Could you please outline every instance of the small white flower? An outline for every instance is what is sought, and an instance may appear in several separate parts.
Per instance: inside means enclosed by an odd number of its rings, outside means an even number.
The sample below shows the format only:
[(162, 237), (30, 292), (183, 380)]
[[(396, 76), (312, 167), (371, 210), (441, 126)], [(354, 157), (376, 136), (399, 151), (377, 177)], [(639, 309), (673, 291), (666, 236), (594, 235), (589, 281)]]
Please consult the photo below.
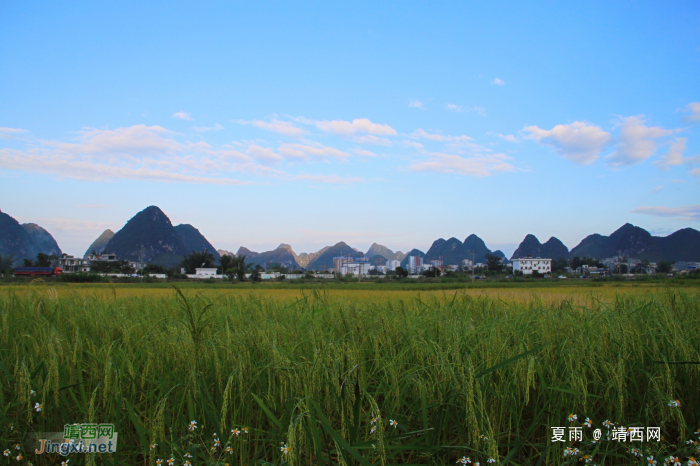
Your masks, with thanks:
[(152, 444), (150, 444), (150, 450), (154, 450), (158, 445), (159, 444), (154, 443)]
[(636, 448), (632, 448), (631, 453), (632, 454), (637, 457), (643, 456), (642, 455), (642, 453)]
[(568, 421), (570, 422), (574, 422), (572, 421), (577, 420), (577, 415), (575, 414), (570, 414), (568, 417)]
[(191, 421), (188, 427), (188, 430), (193, 431), (196, 429), (197, 429), (197, 422), (193, 420), (194, 421)]
[(37, 402), (38, 403), (35, 403), (34, 409), (38, 412), (42, 411), (43, 405)]
[(30, 396), (36, 396), (36, 392), (32, 389), (31, 391), (30, 389)]
[(288, 446), (285, 443), (281, 448), (282, 453), (285, 455), (287, 455), (288, 454), (290, 450)]
[(585, 425), (590, 428), (591, 426), (592, 428), (592, 421), (587, 417), (584, 422), (584, 426)]
[(681, 404), (680, 400), (671, 400), (668, 404), (669, 407), (672, 407), (677, 408), (681, 406)]
[(10, 455), (10, 451), (11, 450), (7, 449), (3, 451), (3, 455), (7, 457)]
[(234, 435), (238, 436), (241, 433), (239, 429), (235, 428), (231, 430), (231, 434)]
[(489, 460), (488, 458), (487, 463), (495, 463), (496, 461), (493, 457), (489, 457)]
[(373, 426), (370, 430), (370, 434), (372, 434), (376, 431), (376, 427)]
[(391, 421), (390, 419), (390, 425), (394, 427), (395, 428), (397, 427), (398, 423), (397, 421), (392, 419)]

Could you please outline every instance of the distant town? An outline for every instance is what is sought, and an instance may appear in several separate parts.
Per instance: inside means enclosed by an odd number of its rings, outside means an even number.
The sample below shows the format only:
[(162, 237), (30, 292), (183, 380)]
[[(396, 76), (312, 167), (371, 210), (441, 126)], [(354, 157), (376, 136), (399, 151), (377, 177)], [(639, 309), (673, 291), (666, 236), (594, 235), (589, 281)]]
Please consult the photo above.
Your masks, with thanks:
[(334, 279), (347, 276), (360, 280), (388, 278), (399, 279), (454, 277), (476, 280), (488, 278), (513, 279), (520, 277), (552, 279), (649, 276), (685, 274), (700, 271), (700, 232), (691, 228), (685, 228), (665, 237), (653, 236), (642, 228), (626, 224), (608, 236), (591, 234), (570, 250), (554, 236), (543, 244), (533, 235), (527, 235), (509, 260), (500, 250), (491, 251), (481, 238), (471, 233), (464, 241), (454, 238), (435, 240), (426, 253), (416, 248), (405, 253), (374, 243), (365, 253), (341, 242), (312, 253), (296, 254), (290, 245), (282, 244), (274, 250), (259, 253), (242, 247), (236, 253), (215, 248), (194, 226), (186, 224), (173, 226), (167, 216), (157, 206), (150, 206), (137, 214), (116, 233), (106, 229), (89, 247), (82, 258), (64, 253), (50, 233), (37, 224), (20, 224), (8, 214), (0, 212), (0, 271), (5, 275), (26, 276), (86, 274), (92, 276), (227, 280)]

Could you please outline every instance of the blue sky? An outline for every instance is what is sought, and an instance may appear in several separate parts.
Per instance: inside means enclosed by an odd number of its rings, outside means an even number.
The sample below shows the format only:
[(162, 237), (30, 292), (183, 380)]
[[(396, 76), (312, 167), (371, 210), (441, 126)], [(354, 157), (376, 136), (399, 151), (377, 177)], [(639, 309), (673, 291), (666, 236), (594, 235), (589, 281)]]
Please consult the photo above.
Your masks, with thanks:
[(589, 233), (609, 234), (627, 221), (661, 235), (700, 223), (700, 4), (696, 2), (447, 2), (127, 2), (3, 3), (0, 21), (0, 209), (23, 222), (35, 222), (50, 230), (66, 253), (81, 254), (104, 228), (116, 229), (149, 204), (161, 207), (174, 223), (192, 223), (218, 248), (268, 250), (286, 241), (298, 252), (310, 252), (342, 240), (364, 251), (375, 241), (393, 249), (428, 248), (434, 239), (478, 235), (492, 248), (511, 253), (528, 232), (543, 241), (554, 235), (571, 248)]

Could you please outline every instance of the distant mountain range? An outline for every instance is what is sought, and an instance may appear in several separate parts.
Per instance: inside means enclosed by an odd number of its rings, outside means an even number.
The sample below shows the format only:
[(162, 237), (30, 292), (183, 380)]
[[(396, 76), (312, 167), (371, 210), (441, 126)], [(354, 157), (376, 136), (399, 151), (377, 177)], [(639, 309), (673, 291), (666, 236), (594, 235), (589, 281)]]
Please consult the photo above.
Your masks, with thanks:
[[(700, 231), (690, 228), (681, 229), (666, 237), (653, 236), (646, 230), (628, 223), (608, 236), (597, 234), (589, 235), (570, 251), (559, 239), (552, 237), (543, 244), (533, 235), (526, 236), (511, 257), (513, 259), (527, 256), (569, 259), (576, 256), (602, 259), (619, 255), (654, 261), (662, 259), (673, 261), (700, 261)], [(216, 249), (194, 226), (187, 224), (173, 226), (167, 216), (157, 206), (151, 206), (136, 214), (116, 233), (106, 229), (90, 246), (85, 254), (106, 252), (115, 253), (121, 259), (158, 264), (169, 267), (178, 265), (184, 256), (194, 251), (209, 250), (218, 261), (223, 254), (234, 255), (229, 251)], [(333, 266), (333, 258), (338, 256), (365, 257), (378, 264), (387, 260), (399, 260), (405, 268), (411, 255), (423, 256), (425, 261), (442, 260), (444, 264), (459, 264), (465, 259), (486, 262), (486, 254), (490, 253), (506, 259), (500, 250), (491, 251), (479, 236), (471, 234), (463, 242), (456, 238), (435, 240), (426, 253), (414, 248), (406, 254), (400, 251), (395, 252), (385, 246), (375, 243), (364, 253), (342, 241), (315, 252), (296, 254), (291, 246), (283, 243), (271, 251), (257, 252), (241, 247), (235, 255), (247, 255), (248, 262), (265, 267), (278, 262), (290, 269), (330, 270)], [(13, 255), (18, 262), (22, 259), (35, 259), (38, 252), (60, 255), (61, 249), (48, 231), (34, 223), (19, 224), (13, 217), (0, 211), (0, 254), (6, 256)]]
[(544, 245), (533, 235), (527, 235), (513, 255), (510, 260), (527, 256), (557, 259), (569, 259), (575, 257), (588, 257), (603, 259), (618, 256), (627, 256), (644, 260), (657, 261), (663, 259), (671, 261), (700, 261), (700, 232), (691, 228), (681, 229), (666, 237), (653, 236), (644, 229), (627, 223), (609, 236), (605, 236), (598, 234), (589, 235), (570, 251), (566, 247), (561, 241), (552, 236)]
[(453, 237), (447, 240), (441, 238), (435, 241), (425, 255), (425, 261), (440, 260), (445, 264), (460, 265), (464, 259), (474, 260), (475, 263), (486, 263), (486, 254), (491, 254), (505, 259), (505, 255), (499, 250), (492, 252), (485, 244), (483, 240), (474, 234), (470, 234), (465, 240), (464, 243)]

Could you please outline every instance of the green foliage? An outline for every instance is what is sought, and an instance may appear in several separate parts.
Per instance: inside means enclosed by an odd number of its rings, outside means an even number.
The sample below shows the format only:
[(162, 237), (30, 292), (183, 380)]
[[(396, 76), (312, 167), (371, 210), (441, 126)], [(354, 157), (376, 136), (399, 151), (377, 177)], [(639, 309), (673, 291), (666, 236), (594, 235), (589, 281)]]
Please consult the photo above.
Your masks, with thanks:
[(489, 253), (488, 252), (485, 256), (487, 263), (487, 267), (489, 271), (494, 271), (499, 272), (503, 269), (503, 265), (500, 257), (494, 255)]
[(142, 275), (155, 274), (164, 274), (171, 275), (172, 271), (161, 265), (153, 264), (147, 264), (141, 271)]
[(194, 274), (197, 268), (212, 268), (215, 264), (215, 259), (212, 253), (206, 250), (202, 250), (201, 252), (193, 251), (190, 255), (184, 256), (180, 266), (185, 269), (187, 274)]
[(94, 273), (81, 273), (64, 273), (59, 276), (60, 281), (70, 283), (94, 283), (107, 282), (108, 278), (98, 275)]
[(38, 253), (37, 256), (36, 261), (34, 266), (39, 267), (49, 267), (52, 265), (52, 261), (58, 258), (54, 255), (48, 255), (44, 253)]
[(253, 282), (259, 282), (263, 279), (261, 279), (261, 275), (264, 270), (260, 265), (256, 265), (254, 269), (252, 270), (250, 278)]
[(408, 277), (409, 274), (407, 270), (400, 266), (396, 268), (394, 272), (397, 278), (404, 278)]
[(15, 260), (14, 255), (4, 255), (0, 254), (0, 273), (6, 273), (11, 272), (14, 268), (14, 264)]
[(439, 277), (441, 274), (440, 268), (434, 267), (429, 270), (425, 270), (422, 274), (422, 276), (427, 277)]
[[(582, 450), (576, 459), (564, 457), (564, 449), (572, 444), (550, 442), (553, 426), (574, 427), (589, 417), (597, 429), (607, 418), (619, 426), (660, 426), (664, 441), (638, 444), (662, 463), (669, 456), (690, 457), (695, 447), (687, 444), (698, 424), (700, 373), (695, 365), (669, 364), (665, 361), (700, 361), (700, 296), (695, 287), (686, 292), (671, 289), (576, 302), (534, 294), (524, 303), (452, 292), (439, 297), (377, 302), (337, 298), (318, 290), (290, 300), (274, 300), (259, 294), (223, 295), (217, 302), (202, 294), (191, 296), (183, 287), (164, 297), (120, 297), (116, 286), (110, 295), (67, 293), (59, 298), (53, 288), (43, 286), (0, 292), (0, 415), (1, 449), (14, 448), (26, 431), (51, 432), (69, 420), (114, 422), (119, 433), (118, 455), (109, 458), (109, 464), (151, 464), (172, 457), (182, 465), (189, 450), (193, 464), (385, 465), (396, 464), (453, 464), (464, 455), (485, 465), (492, 455), (498, 464), (549, 465), (579, 464), (583, 454), (593, 454), (594, 464), (640, 464), (629, 452), (635, 444), (604, 441), (591, 445), (591, 429), (583, 428), (585, 441), (572, 445)], [(33, 464), (59, 464), (64, 460), (21, 451)], [(215, 431), (221, 439), (221, 447), (212, 449)], [(568, 423), (568, 414), (577, 414), (578, 422)], [(667, 405), (676, 398), (682, 404), (677, 408)], [(43, 405), (41, 413), (33, 409), (35, 402)], [(197, 430), (186, 428), (195, 419)]]
[(664, 260), (660, 260), (657, 264), (657, 271), (660, 273), (670, 273), (672, 269), (673, 264), (669, 261)]
[(102, 273), (129, 274), (134, 274), (134, 269), (127, 260), (118, 260), (116, 261), (91, 261), (90, 266), (90, 271), (93, 273)]
[(581, 258), (577, 256), (572, 258), (570, 262), (570, 267), (574, 270), (584, 265), (588, 265), (590, 267), (598, 267), (602, 268), (603, 264), (597, 259), (589, 257), (585, 257)]
[(220, 259), (220, 266), (217, 273), (224, 274), (232, 274), (234, 269), (236, 268), (237, 260), (236, 256), (227, 255), (223, 255)]

